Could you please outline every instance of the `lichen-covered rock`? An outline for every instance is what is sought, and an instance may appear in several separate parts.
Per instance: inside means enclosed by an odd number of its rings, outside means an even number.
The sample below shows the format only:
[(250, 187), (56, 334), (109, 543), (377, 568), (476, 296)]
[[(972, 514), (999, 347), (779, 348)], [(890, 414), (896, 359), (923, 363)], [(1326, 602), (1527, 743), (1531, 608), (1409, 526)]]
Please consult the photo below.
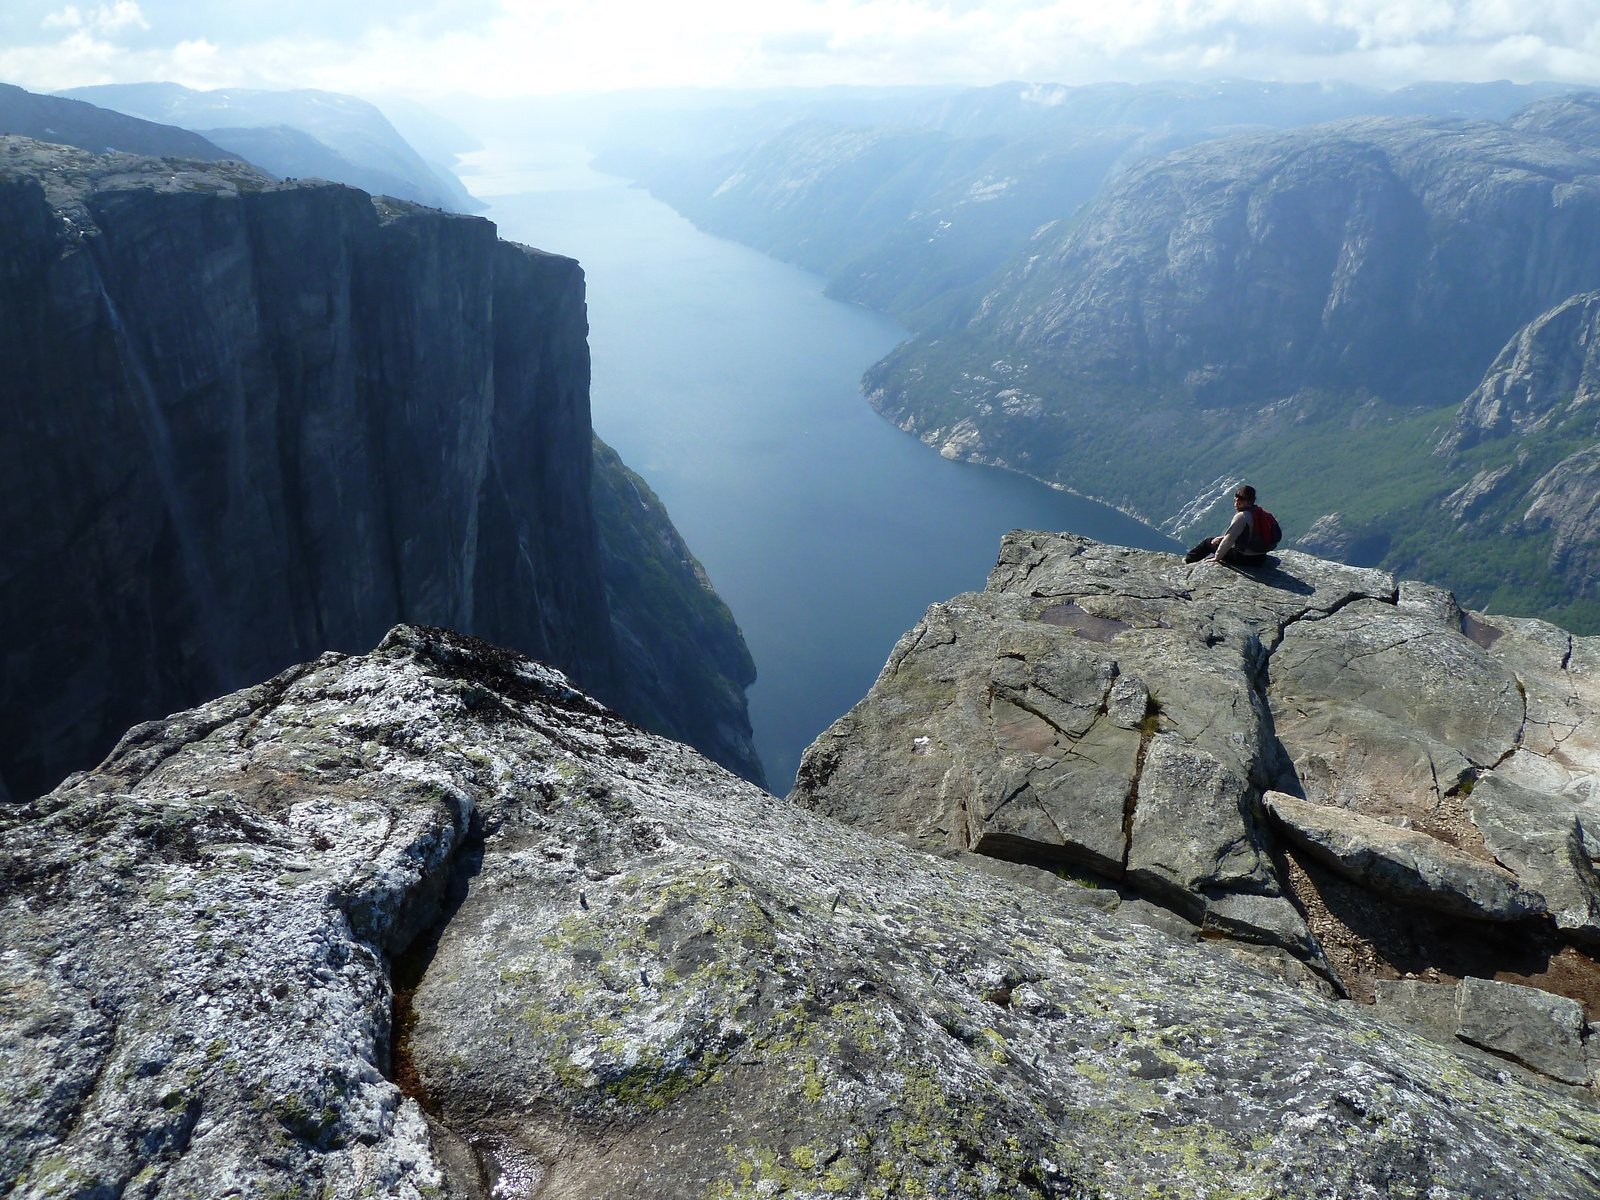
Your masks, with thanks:
[[(1420, 908), (1475, 922), (1520, 922), (1511, 942), (1563, 937), (1588, 946), (1600, 933), (1600, 796), (1600, 688), (1594, 681), (1600, 646), (1538, 621), (1464, 614), (1448, 591), (1289, 552), (1269, 566), (1242, 572), (1055, 534), (1011, 533), (985, 590), (936, 605), (897, 646), (870, 694), (807, 750), (791, 797), (809, 808), (883, 833), (908, 834), (930, 851), (953, 847), (1100, 875), (1217, 932), (1286, 948), (1343, 986), (1441, 964), (1451, 976), (1533, 970), (1508, 950), (1473, 950), (1444, 961), (1436, 938), (1385, 957), (1374, 947)], [(1367, 897), (1354, 906), (1317, 882), (1326, 868)], [(1550, 984), (1584, 998), (1600, 985), (1600, 966), (1583, 954), (1587, 984)], [(1280, 833), (1261, 818), (1264, 792), (1278, 790)]]
[[(1550, 1084), (1412, 1035), (1103, 908), (1072, 883), (1032, 886), (910, 850), (779, 801), (685, 748), (632, 728), (541, 667), (468, 638), (403, 626), (370, 656), (323, 659), (211, 706), (133, 731), (102, 769), (3, 816), (2, 1188), (11, 1196), (842, 1196), (1401, 1195), (1585, 1197), (1600, 1187), (1600, 1117), (1590, 1103)], [(409, 942), (398, 1029), (390, 1028), (391, 961)]]

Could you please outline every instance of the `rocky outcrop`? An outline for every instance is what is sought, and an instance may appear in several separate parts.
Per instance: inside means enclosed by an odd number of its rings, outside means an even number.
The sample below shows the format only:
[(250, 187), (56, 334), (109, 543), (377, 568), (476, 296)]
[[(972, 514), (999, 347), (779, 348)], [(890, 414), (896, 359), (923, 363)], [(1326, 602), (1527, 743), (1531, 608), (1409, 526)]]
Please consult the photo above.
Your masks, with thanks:
[(1600, 1076), (1599, 1038), (1587, 1036), (1583, 1006), (1570, 999), (1520, 985), (1469, 977), (1451, 986), (1419, 980), (1379, 981), (1375, 1005), (1385, 1016), (1480, 1048), (1527, 1065), (1550, 1077), (1572, 1084), (1594, 1083)]
[(104, 766), (30, 805), (0, 810), (4, 1095), (0, 1187), (19, 1199), (59, 1194), (728, 1197), (786, 1194), (1062, 1197), (1155, 1190), (1175, 1196), (1421, 1194), (1584, 1198), (1600, 1187), (1600, 1117), (1585, 1094), (1386, 1023), (1131, 919), (1106, 895), (1043, 876), (1035, 887), (918, 853), (779, 801), (685, 749), (622, 722), (547, 669), (468, 638), (405, 626), (361, 658), (330, 655), (188, 714), (133, 729)]
[[(1600, 291), (1572, 296), (1528, 323), (1505, 345), (1480, 382), (1459, 408), (1452, 428), (1439, 443), (1439, 452), (1452, 455), (1488, 439), (1534, 434), (1578, 409), (1588, 409), (1600, 396)], [(1588, 425), (1594, 429), (1600, 422), (1600, 413), (1588, 413)]]
[(1304, 801), (1280, 792), (1267, 791), (1262, 804), (1289, 840), (1352, 881), (1377, 892), (1455, 915), (1483, 920), (1514, 921), (1545, 914), (1544, 899), (1519, 887), (1516, 877), (1505, 869), (1462, 852), (1430, 834), (1399, 827), (1342, 807)]
[[(598, 694), (626, 705), (633, 684), (611, 629), (590, 493), (592, 455), (583, 275), (575, 261), (498, 241), (494, 226), (325, 184), (277, 185), (245, 166), (91, 154), (19, 139), (0, 139), (0, 349), (8, 368), (0, 377), (0, 624), (9, 632), (0, 660), (0, 774), (19, 799), (35, 795), (104, 754), (123, 728), (256, 680), (327, 649), (360, 650), (399, 619), (420, 620), (487, 635), (558, 664)], [(696, 706), (688, 681), (671, 681), (685, 710)]]
[(1061, 535), (1011, 533), (985, 590), (939, 604), (898, 644), (870, 694), (805, 752), (792, 799), (836, 819), (912, 839), (928, 851), (970, 850), (1091, 876), (1174, 909), (1203, 931), (1285, 948), (1353, 994), (1371, 996), (1372, 981), (1432, 967), (1453, 975), (1546, 974), (1568, 945), (1573, 976), (1543, 983), (1592, 997), (1600, 973), (1588, 950), (1600, 942), (1600, 810), (1591, 794), (1600, 771), (1600, 689), (1592, 677), (1600, 646), (1537, 621), (1464, 615), (1447, 592), (1291, 552), (1251, 573)]
[[(1535, 318), (1509, 339), (1434, 448), (1458, 483), (1452, 490), (1385, 521), (1387, 527), (1418, 529), (1399, 560), (1428, 558), (1428, 545), (1449, 542), (1454, 552), (1441, 564), (1487, 562), (1476, 578), (1459, 566), (1447, 574), (1482, 595), (1496, 587), (1498, 604), (1536, 612), (1557, 597), (1566, 598), (1573, 620), (1591, 629), (1593, 618), (1584, 605), (1600, 597), (1600, 469), (1596, 439), (1600, 434), (1600, 291), (1573, 295)], [(1574, 102), (1548, 106), (1556, 116), (1573, 109), (1591, 116), (1600, 109)]]

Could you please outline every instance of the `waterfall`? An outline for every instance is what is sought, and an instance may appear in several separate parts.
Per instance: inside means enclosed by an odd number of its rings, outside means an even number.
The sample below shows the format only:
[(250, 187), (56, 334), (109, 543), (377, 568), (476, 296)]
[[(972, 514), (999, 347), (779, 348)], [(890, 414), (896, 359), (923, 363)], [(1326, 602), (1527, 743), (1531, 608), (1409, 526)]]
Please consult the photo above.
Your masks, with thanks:
[(170, 429), (158, 393), (116, 305), (102, 279), (99, 289), (124, 377), (130, 382), (134, 407), (149, 454), (149, 460), (177, 541), (181, 568), (192, 600), (209, 663), (218, 683), (227, 688), (239, 682), (231, 646), (222, 621), (222, 605), (179, 482)]

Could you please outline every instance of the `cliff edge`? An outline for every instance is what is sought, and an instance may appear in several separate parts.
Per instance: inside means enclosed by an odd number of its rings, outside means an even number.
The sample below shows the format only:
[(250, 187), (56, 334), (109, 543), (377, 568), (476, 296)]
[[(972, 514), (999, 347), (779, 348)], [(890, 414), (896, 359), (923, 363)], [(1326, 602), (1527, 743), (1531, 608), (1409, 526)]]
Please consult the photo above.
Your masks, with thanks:
[[(498, 240), (494, 225), (324, 183), (277, 183), (244, 165), (105, 154), (0, 137), (0, 350), (8, 366), (0, 381), (0, 623), (9, 632), (0, 662), (0, 786), (25, 799), (99, 758), (126, 726), (231, 690), (328, 649), (363, 650), (401, 619), (480, 634), (555, 664), (628, 714), (645, 678), (692, 714), (701, 680), (673, 676), (649, 644), (620, 653), (611, 621), (591, 495), (593, 457), (584, 279), (577, 262)], [(732, 737), (701, 741), (708, 754), (759, 778), (743, 710), (722, 707)]]

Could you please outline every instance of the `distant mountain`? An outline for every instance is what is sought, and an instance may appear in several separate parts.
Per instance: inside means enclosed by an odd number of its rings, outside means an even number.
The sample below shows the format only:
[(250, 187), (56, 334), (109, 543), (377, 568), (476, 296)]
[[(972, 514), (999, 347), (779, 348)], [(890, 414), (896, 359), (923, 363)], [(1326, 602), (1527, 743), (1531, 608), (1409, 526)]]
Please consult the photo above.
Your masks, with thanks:
[(143, 155), (177, 157), (215, 161), (233, 156), (205, 138), (191, 131), (109, 110), (84, 101), (33, 93), (12, 85), (0, 84), (0, 134), (15, 134), (50, 143), (74, 146), (100, 154), (112, 150)]
[(910, 122), (961, 136), (1001, 135), (1013, 136), (1053, 129), (1140, 127), (1192, 133), (1243, 128), (1287, 128), (1362, 115), (1413, 115), (1502, 120), (1536, 99), (1572, 91), (1571, 85), (1544, 83), (1520, 85), (1504, 81), (1484, 84), (1420, 83), (1392, 91), (1340, 82), (1289, 83), (1253, 80), (1208, 82), (1105, 83), (1082, 86), (1012, 82), (966, 90), (918, 109)]
[(391, 173), (357, 164), (304, 131), (288, 125), (207, 129), (204, 136), (235, 156), (277, 176), (287, 179), (324, 179), (357, 187), (373, 195), (401, 196), (412, 189), (410, 181)]
[(245, 89), (193, 90), (171, 83), (101, 85), (72, 89), (62, 94), (131, 115), (193, 129), (254, 129), (288, 126), (307, 135), (352, 165), (344, 176), (326, 173), (331, 161), (324, 151), (301, 144), (305, 158), (282, 157), (291, 151), (290, 143), (279, 136), (269, 143), (282, 168), (267, 168), (291, 177), (322, 177), (373, 191), (367, 180), (378, 178), (395, 181), (381, 192), (448, 211), (478, 211), (482, 207), (449, 171), (433, 168), (411, 147), (377, 107), (356, 97), (310, 89), (275, 91)]
[[(1499, 348), (1519, 326), (1576, 292), (1600, 286), (1600, 142), (1566, 141), (1540, 131), (1559, 118), (1574, 123), (1596, 100), (1545, 101), (1512, 124), (1411, 119), (1360, 119), (1287, 132), (1212, 141), (1135, 167), (1115, 180), (1073, 220), (1043, 228), (991, 286), (963, 328), (929, 331), (896, 351), (869, 375), (876, 403), (895, 419), (962, 456), (992, 459), (1090, 491), (1165, 522), (1208, 484), (1213, 454), (1188, 452), (1209, 437), (1245, 433), (1247, 412), (1301, 392), (1377, 396), (1400, 406), (1452, 404), (1470, 391)], [(1187, 434), (1134, 476), (1122, 472), (1124, 456), (1142, 447), (1154, 426)]]
[(634, 178), (702, 227), (819, 272), (828, 280), (829, 295), (885, 310), (920, 331), (960, 325), (971, 319), (990, 275), (1004, 267), (1042, 224), (1069, 218), (1109, 181), (1138, 163), (1207, 140), (1366, 115), (1425, 115), (1498, 120), (1545, 95), (1572, 90), (1561, 85), (1421, 84), (1391, 92), (1345, 84), (1229, 83), (1102, 84), (1083, 87), (1014, 83), (953, 92), (773, 99), (761, 103), (622, 115), (597, 140), (597, 167)]
[(1434, 493), (1364, 526), (1345, 521), (1342, 514), (1323, 517), (1316, 535), (1301, 539), (1308, 545), (1339, 539), (1364, 542), (1366, 554), (1418, 567), (1507, 609), (1558, 613), (1590, 628), (1600, 624), (1600, 290), (1573, 295), (1527, 323), (1510, 338), (1437, 443), (1435, 456), (1444, 482)]
[(705, 228), (825, 275), (830, 296), (888, 311), (918, 329), (969, 317), (979, 289), (1039, 225), (1087, 201), (1119, 164), (1185, 143), (1185, 138), (1136, 127), (1036, 134), (1009, 139), (995, 135), (958, 138), (937, 130), (902, 127), (868, 128), (811, 120), (794, 124), (750, 150), (699, 162), (601, 152), (595, 165), (639, 177), (661, 198)]
[[(1380, 565), (1449, 585), (1473, 606), (1552, 617), (1583, 631), (1600, 629), (1600, 414), (1590, 413), (1593, 296), (1600, 281), (1600, 95), (1541, 86), (1425, 84), (1391, 93), (1358, 88), (1238, 84), (979, 89), (932, 101), (897, 128), (797, 122), (755, 146), (705, 159), (634, 157), (649, 187), (705, 227), (825, 273), (831, 294), (891, 311), (917, 333), (866, 374), (866, 394), (879, 411), (947, 457), (1007, 467), (1118, 505), (1179, 536), (1219, 531), (1233, 487), (1249, 478), (1302, 547), (1360, 565)], [(621, 171), (628, 158), (615, 149), (599, 161)]]
[(376, 101), (383, 114), (400, 134), (418, 153), (432, 170), (450, 189), (459, 211), (478, 212), (488, 207), (467, 190), (457, 173), (460, 156), (483, 149), (483, 142), (459, 125), (423, 105), (404, 97), (382, 97)]

